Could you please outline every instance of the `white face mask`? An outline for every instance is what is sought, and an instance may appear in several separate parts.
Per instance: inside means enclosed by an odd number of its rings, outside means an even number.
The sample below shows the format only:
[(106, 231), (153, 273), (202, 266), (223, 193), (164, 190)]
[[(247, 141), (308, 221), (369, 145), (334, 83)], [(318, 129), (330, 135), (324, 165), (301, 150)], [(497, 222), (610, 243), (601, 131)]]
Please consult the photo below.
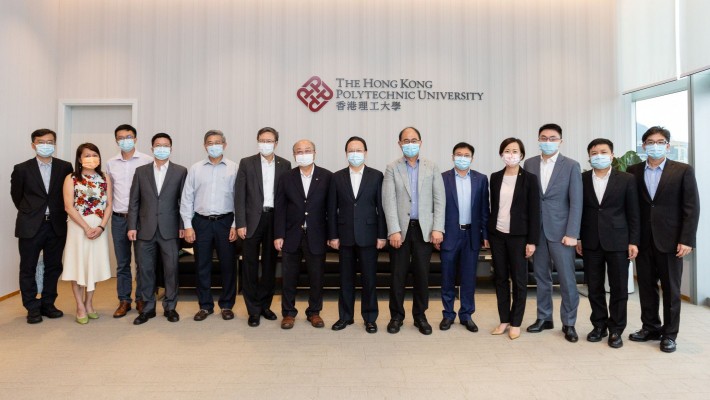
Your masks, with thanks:
[(521, 154), (505, 153), (501, 157), (507, 166), (511, 166), (511, 167), (519, 164), (521, 160)]
[(258, 143), (258, 150), (260, 154), (264, 156), (268, 156), (272, 154), (274, 151), (275, 144), (273, 143)]
[(300, 154), (296, 155), (295, 159), (298, 166), (303, 167), (309, 166), (309, 165), (313, 164), (314, 160), (314, 154), (310, 153), (312, 154)]

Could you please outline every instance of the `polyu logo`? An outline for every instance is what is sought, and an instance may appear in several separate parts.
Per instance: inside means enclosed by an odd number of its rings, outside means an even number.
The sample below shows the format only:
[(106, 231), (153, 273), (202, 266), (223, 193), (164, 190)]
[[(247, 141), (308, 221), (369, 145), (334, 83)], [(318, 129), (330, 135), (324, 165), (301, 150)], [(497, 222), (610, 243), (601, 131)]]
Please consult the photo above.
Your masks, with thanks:
[(313, 76), (304, 83), (297, 91), (297, 96), (308, 109), (313, 112), (317, 112), (327, 104), (330, 99), (332, 99), (334, 93), (330, 87), (317, 76)]

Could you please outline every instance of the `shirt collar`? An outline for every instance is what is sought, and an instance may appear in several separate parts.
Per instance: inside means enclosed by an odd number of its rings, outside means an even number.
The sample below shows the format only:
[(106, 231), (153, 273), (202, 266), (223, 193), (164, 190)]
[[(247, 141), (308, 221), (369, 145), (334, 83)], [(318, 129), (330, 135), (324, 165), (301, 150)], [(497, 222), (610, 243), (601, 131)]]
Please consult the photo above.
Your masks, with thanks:
[(264, 156), (260, 154), (261, 163), (263, 164), (272, 165), (274, 164), (275, 158), (275, 157), (270, 161), (267, 160)]
[(364, 169), (363, 167), (360, 171), (354, 171), (350, 166), (349, 169), (350, 175), (363, 175)]
[(299, 172), (301, 176), (302, 177), (307, 179), (311, 179), (313, 177), (315, 170), (315, 164), (312, 164), (312, 167), (310, 175), (306, 176), (300, 168), (299, 167)]
[[(212, 164), (208, 156), (203, 162), (203, 165)], [(225, 164), (226, 166), (226, 162), (224, 157), (222, 157), (222, 158), (218, 164), (217, 165), (221, 164)]]
[(604, 180), (608, 179), (611, 173), (613, 168), (609, 168), (609, 169), (606, 174), (602, 177), (598, 177), (594, 171), (592, 171), (592, 177), (598, 180)]
[(44, 162), (39, 159), (39, 157), (36, 157), (37, 162), (40, 167), (45, 166), (51, 166), (52, 164), (53, 157), (50, 157), (50, 161), (47, 163)]
[(154, 168), (160, 171), (167, 169), (170, 162), (168, 161), (160, 167), (158, 167), (156, 162), (155, 161), (153, 162)]
[(652, 170), (659, 169), (662, 171), (664, 170), (666, 162), (668, 160), (666, 156), (663, 161), (657, 168), (653, 168), (649, 166), (648, 161), (646, 161), (645, 166), (645, 170)]
[(555, 155), (551, 157), (546, 161), (541, 154), (541, 159), (542, 163), (547, 163), (551, 162), (552, 163), (556, 163), (558, 158), (560, 154), (559, 151), (555, 154)]
[(111, 158), (111, 160), (117, 160), (126, 162), (135, 159), (140, 158), (143, 154), (141, 153), (137, 150), (134, 151), (132, 158), (128, 160), (124, 160), (122, 156), (122, 154), (120, 151), (118, 154)]
[(418, 157), (416, 161), (416, 166), (414, 167), (411, 166), (408, 161), (406, 157), (403, 157), (402, 159), (405, 164), (408, 168), (414, 168), (418, 167), (418, 166), (420, 162), (420, 158)]
[(461, 179), (465, 179), (469, 178), (471, 174), (471, 172), (470, 168), (466, 174), (467, 175), (461, 176), (455, 168), (453, 168), (453, 171), (456, 177)]

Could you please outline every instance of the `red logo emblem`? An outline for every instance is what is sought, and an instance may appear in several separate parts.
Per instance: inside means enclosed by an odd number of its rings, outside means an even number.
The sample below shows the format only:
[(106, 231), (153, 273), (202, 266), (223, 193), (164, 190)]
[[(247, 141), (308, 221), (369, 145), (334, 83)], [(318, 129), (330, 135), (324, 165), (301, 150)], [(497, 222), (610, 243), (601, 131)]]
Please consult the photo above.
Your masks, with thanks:
[(330, 87), (317, 76), (313, 76), (300, 87), (297, 92), (297, 96), (302, 102), (306, 106), (313, 112), (317, 112), (332, 98), (334, 93)]

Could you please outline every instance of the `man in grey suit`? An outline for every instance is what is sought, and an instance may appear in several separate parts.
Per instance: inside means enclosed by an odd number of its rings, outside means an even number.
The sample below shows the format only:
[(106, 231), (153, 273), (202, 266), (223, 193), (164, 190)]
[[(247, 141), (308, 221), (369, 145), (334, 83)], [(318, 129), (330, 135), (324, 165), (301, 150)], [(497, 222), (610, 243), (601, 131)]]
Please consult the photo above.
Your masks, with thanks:
[(442, 176), (437, 166), (431, 161), (419, 157), (419, 150), (422, 142), (420, 133), (416, 128), (408, 127), (399, 132), (399, 144), (405, 156), (387, 165), (382, 188), (382, 201), (386, 220), (389, 243), (391, 247), (390, 258), (392, 269), (392, 285), (390, 291), (390, 306), (391, 320), (387, 327), (388, 332), (393, 334), (398, 333), (405, 317), (404, 300), (406, 277), (411, 265), (414, 285), (414, 302), (412, 312), (415, 325), (422, 334), (428, 335), (432, 333), (432, 329), (425, 316), (429, 301), (428, 282), (432, 245), (437, 246), (443, 241), (445, 209), (445, 190)]
[(183, 224), (179, 214), (181, 193), (185, 182), (187, 171), (185, 167), (169, 162), (172, 143), (171, 137), (165, 133), (158, 133), (151, 138), (154, 162), (137, 168), (132, 181), (128, 214), (128, 240), (137, 241), (136, 249), (140, 267), (140, 278), (137, 290), (145, 302), (143, 310), (133, 323), (139, 325), (156, 316), (155, 282), (156, 258), (159, 250), (163, 266), (165, 285), (165, 296), (163, 300), (164, 316), (171, 322), (178, 322), (179, 316), (175, 309), (177, 303), (178, 281), (178, 263), (179, 241), (184, 235)]
[[(276, 320), (277, 316), (270, 308), (274, 294), (276, 258), (277, 254), (274, 244), (274, 209), (275, 191), (281, 175), (291, 169), (291, 162), (275, 155), (274, 151), (278, 144), (279, 134), (274, 128), (264, 127), (257, 132), (258, 154), (244, 158), (240, 161), (235, 184), (235, 215), (237, 234), (243, 241), (242, 251), (243, 259), (242, 269), (243, 281), (243, 295), (248, 313), (248, 326), (255, 327), (259, 325), (261, 315), (268, 320)], [(259, 255), (261, 255), (262, 278), (259, 277)]]
[(583, 202), (583, 190), (580, 163), (559, 154), (559, 145), (562, 141), (562, 128), (556, 124), (546, 124), (539, 129), (538, 140), (541, 151), (541, 157), (533, 157), (525, 162), (524, 169), (536, 175), (539, 180), (542, 213), (541, 224), (542, 233), (540, 242), (533, 257), (534, 272), (537, 284), (537, 321), (527, 328), (528, 332), (536, 333), (546, 329), (553, 329), (552, 278), (552, 264), (558, 273), (562, 300), (560, 313), (565, 339), (571, 342), (578, 342), (578, 337), (575, 327), (579, 297), (576, 285), (575, 272), (575, 248), (580, 231)]

